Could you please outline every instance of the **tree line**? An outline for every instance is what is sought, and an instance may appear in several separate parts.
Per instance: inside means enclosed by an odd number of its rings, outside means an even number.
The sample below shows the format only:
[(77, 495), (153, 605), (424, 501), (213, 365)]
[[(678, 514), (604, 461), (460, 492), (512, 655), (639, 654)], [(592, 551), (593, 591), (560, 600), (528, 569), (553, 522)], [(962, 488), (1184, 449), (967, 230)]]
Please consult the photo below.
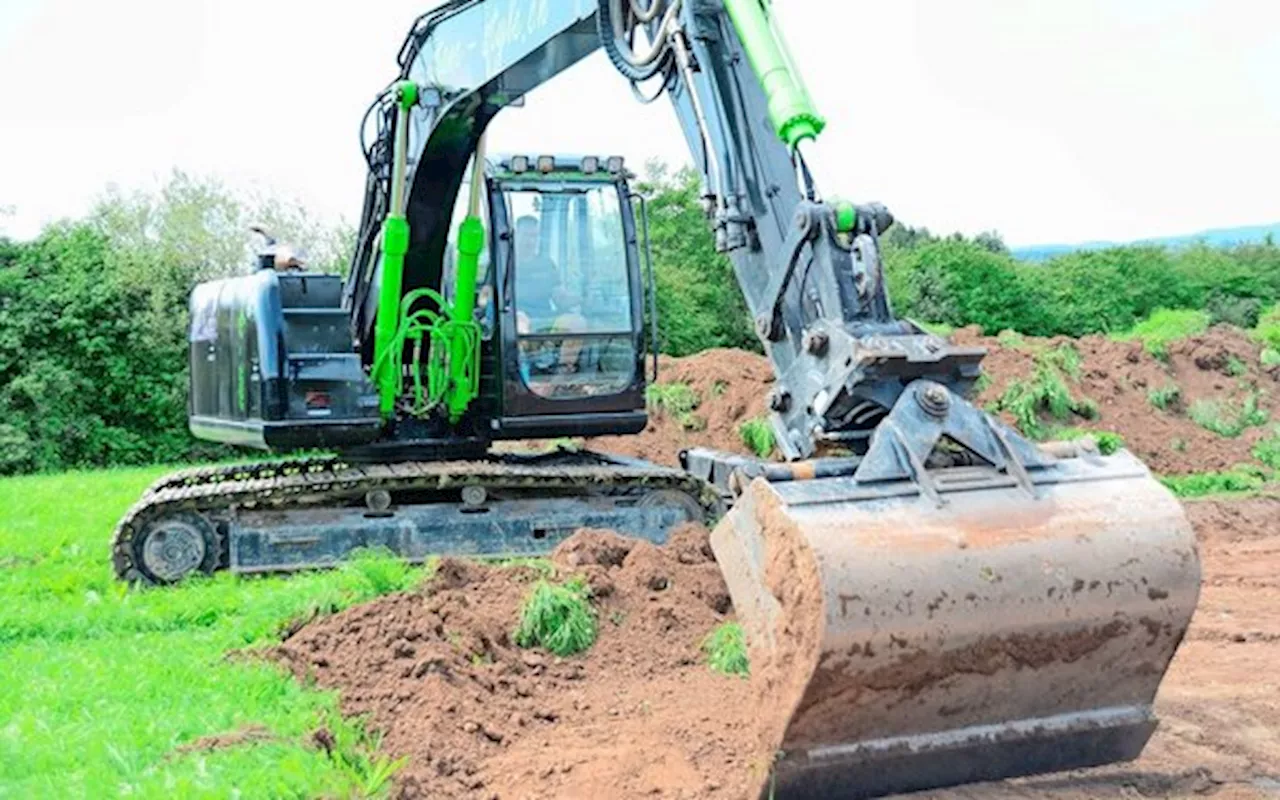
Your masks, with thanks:
[[(0, 474), (157, 462), (177, 462), (229, 456), (231, 451), (192, 439), (186, 429), (187, 295), (197, 281), (246, 272), (253, 256), (252, 222), (306, 247), (312, 267), (330, 272), (344, 269), (352, 238), (350, 228), (322, 224), (297, 206), (269, 198), (243, 197), (216, 181), (177, 173), (155, 192), (107, 192), (86, 218), (54, 223), (29, 243), (0, 239)], [(1008, 328), (1034, 336), (1122, 332), (1159, 309), (1201, 309), (1214, 321), (1252, 328), (1280, 299), (1280, 248), (1272, 242), (1228, 248), (1133, 246), (1064, 254), (1044, 262), (1018, 262), (996, 234), (941, 236), (899, 222), (880, 238), (895, 313), (918, 321), (956, 326), (978, 324), (991, 334)], [(651, 165), (636, 187), (647, 196), (662, 351), (677, 357), (715, 346), (760, 349), (728, 259), (716, 252), (699, 200), (699, 178), (690, 170)]]

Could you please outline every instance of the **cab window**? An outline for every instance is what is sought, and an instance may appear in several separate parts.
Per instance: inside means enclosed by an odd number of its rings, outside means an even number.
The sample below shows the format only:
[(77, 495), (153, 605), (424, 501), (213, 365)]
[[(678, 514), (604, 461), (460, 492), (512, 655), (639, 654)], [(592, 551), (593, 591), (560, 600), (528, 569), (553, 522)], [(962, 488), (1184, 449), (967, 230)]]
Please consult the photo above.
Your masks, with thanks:
[(551, 191), (532, 188), (509, 189), (505, 194), (513, 236), (514, 293), (521, 377), (532, 392), (548, 398), (567, 398), (616, 393), (628, 387), (634, 376), (636, 354), (632, 335), (633, 319), (621, 205), (615, 185), (569, 185)]

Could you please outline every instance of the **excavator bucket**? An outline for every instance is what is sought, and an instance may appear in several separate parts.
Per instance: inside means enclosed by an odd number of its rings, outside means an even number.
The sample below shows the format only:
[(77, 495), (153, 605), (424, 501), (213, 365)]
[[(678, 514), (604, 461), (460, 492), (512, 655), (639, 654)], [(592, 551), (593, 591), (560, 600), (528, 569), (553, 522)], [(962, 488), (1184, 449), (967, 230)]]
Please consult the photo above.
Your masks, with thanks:
[(1018, 477), (986, 465), (929, 470), (927, 492), (914, 481), (864, 482), (850, 476), (776, 481), (755, 477), (713, 533), (711, 542), (747, 636), (753, 679), (770, 714), (763, 734), (780, 749), (766, 793), (779, 798), (856, 798), (1104, 764), (1137, 757), (1156, 726), (1152, 700), (1198, 601), (1199, 564), (1192, 531), (1179, 504), (1136, 459), (1123, 451), (1115, 455), (1055, 459)]

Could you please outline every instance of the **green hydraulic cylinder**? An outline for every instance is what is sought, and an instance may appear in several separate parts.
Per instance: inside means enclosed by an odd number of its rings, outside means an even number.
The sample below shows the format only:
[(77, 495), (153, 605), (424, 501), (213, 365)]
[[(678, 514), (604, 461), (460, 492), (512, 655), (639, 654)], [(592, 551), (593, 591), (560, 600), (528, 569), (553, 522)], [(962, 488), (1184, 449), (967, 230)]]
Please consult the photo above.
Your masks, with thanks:
[(785, 43), (770, 14), (767, 0), (724, 0), (724, 5), (746, 53), (748, 59), (766, 96), (770, 121), (780, 139), (793, 151), (802, 140), (816, 138), (825, 126), (825, 121), (818, 113), (795, 67)]
[(467, 215), (459, 225), (454, 290), (450, 311), (452, 327), (447, 343), (450, 349), (449, 368), (449, 386), (446, 396), (446, 408), (451, 422), (457, 422), (476, 395), (475, 371), (478, 367), (479, 330), (474, 317), (477, 295), (478, 262), (485, 243), (485, 230), (480, 215), (481, 195), (484, 189), (485, 138), (482, 133), (473, 156)]
[(417, 85), (403, 80), (395, 87), (397, 108), (389, 207), (382, 228), (382, 266), (374, 342), (374, 373), (372, 377), (379, 393), (381, 414), (386, 418), (393, 412), (400, 386), (400, 376), (395, 374), (394, 365), (398, 360), (391, 358), (391, 349), (396, 346), (399, 322), (404, 263), (409, 241), (409, 226), (404, 213), (404, 188), (407, 158), (409, 109), (417, 103)]

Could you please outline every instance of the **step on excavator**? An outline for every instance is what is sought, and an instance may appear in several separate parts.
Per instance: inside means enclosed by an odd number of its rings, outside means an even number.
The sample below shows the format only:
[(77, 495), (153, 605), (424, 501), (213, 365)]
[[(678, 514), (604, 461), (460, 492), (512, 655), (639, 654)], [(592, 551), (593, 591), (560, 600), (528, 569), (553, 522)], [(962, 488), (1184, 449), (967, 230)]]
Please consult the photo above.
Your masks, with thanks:
[[(893, 219), (879, 204), (856, 205), (821, 193), (813, 145), (825, 126), (798, 75), (767, 0), (451, 0), (416, 19), (398, 54), (399, 74), (367, 110), (360, 139), (368, 171), (360, 229), (347, 278), (310, 272), (288, 248), (269, 242), (252, 274), (200, 284), (191, 294), (189, 426), (199, 438), (283, 453), (332, 453), (182, 471), (157, 480), (118, 524), (111, 551), (117, 575), (133, 583), (170, 584), (198, 571), (276, 572), (333, 565), (358, 548), (382, 547), (413, 561), (435, 554), (499, 557), (545, 553), (579, 527), (609, 528), (660, 543), (681, 522), (705, 522), (772, 711), (779, 748), (768, 790), (775, 797), (861, 797), (1108, 763), (1137, 757), (1154, 729), (1153, 698), (1197, 603), (1200, 575), (1194, 537), (1180, 505), (1129, 452), (1102, 456), (1084, 443), (1034, 443), (966, 401), (984, 351), (956, 346), (893, 314), (880, 261), (879, 238)], [(502, 441), (637, 433), (646, 426), (645, 386), (656, 379), (656, 319), (645, 206), (621, 157), (524, 153), (488, 157), (483, 134), (496, 113), (600, 48), (641, 100), (670, 99), (703, 182), (703, 200), (717, 249), (729, 258), (777, 380), (768, 401), (781, 462), (694, 448), (680, 454), (681, 469), (594, 452), (515, 453)]]

